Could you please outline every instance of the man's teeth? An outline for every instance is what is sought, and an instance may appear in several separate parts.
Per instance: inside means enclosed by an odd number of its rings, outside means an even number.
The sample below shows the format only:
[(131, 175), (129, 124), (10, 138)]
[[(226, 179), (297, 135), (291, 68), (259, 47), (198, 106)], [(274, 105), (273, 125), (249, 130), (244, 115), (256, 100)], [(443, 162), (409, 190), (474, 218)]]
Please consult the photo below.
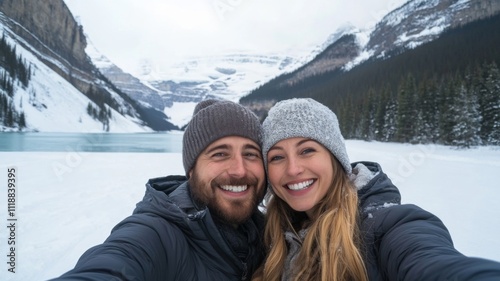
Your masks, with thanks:
[(292, 190), (301, 190), (306, 188), (310, 186), (314, 181), (313, 180), (310, 180), (299, 183), (293, 184), (288, 184), (287, 187)]
[(246, 190), (247, 190), (248, 186), (246, 185), (240, 185), (236, 186), (232, 185), (223, 185), (220, 187), (224, 190), (234, 192), (242, 192)]

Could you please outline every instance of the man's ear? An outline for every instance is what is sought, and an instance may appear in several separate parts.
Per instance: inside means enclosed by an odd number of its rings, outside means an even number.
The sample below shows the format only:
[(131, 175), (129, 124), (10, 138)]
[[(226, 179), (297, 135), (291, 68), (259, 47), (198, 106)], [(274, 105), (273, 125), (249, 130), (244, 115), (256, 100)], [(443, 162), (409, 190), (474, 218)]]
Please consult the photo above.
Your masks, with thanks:
[(193, 170), (191, 169), (188, 174), (188, 178), (191, 178), (192, 176)]

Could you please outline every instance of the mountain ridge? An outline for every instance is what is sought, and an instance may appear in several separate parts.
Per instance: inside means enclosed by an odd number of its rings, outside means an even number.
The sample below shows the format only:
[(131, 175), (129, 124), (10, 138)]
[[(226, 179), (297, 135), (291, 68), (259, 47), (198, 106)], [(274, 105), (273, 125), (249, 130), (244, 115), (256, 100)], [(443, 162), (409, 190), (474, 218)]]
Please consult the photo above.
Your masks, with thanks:
[[(446, 30), (496, 14), (500, 11), (500, 2), (489, 0), (411, 0), (390, 12), (379, 21), (372, 30), (352, 30), (349, 42), (343, 36), (344, 44), (338, 41), (334, 43), (314, 60), (306, 64), (292, 73), (279, 76), (268, 83), (254, 90), (239, 101), (259, 112), (262, 118), (268, 109), (278, 100), (271, 95), (264, 94), (274, 88), (277, 92), (279, 88), (297, 84), (307, 79), (313, 80), (322, 75), (341, 76), (343, 72), (347, 73), (353, 68), (367, 61), (378, 59), (386, 59), (434, 40)], [(336, 53), (341, 64), (328, 64), (328, 56), (321, 58), (327, 52)], [(319, 65), (331, 65), (322, 69), (314, 66)], [(356, 49), (356, 54), (351, 53)]]
[[(13, 91), (9, 91), (5, 88), (0, 88), (0, 92), (7, 105), (5, 111), (9, 118), (2, 118), (2, 130), (43, 131), (57, 131), (126, 132), (133, 131), (141, 132), (162, 129), (176, 129), (177, 127), (167, 122), (164, 117), (155, 115), (153, 111), (131, 99), (107, 80), (93, 64), (85, 51), (87, 43), (81, 26), (76, 23), (70, 11), (62, 0), (45, 1), (23, 0), (2, 0), (0, 4), (0, 28), (7, 43), (12, 49), (16, 56), (27, 64), (30, 70), (30, 79), (26, 85), (18, 87), (15, 77), (5, 72), (8, 62), (0, 66), (0, 73), (5, 73)], [(73, 110), (67, 110), (69, 106)]]

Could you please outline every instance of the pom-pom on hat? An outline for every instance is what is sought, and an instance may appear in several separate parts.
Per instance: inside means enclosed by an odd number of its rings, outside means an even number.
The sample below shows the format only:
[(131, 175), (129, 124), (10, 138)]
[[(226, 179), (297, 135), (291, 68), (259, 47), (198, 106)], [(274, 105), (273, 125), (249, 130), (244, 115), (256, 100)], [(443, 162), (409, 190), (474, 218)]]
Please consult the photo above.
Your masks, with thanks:
[(186, 174), (189, 178), (189, 172), (193, 167), (200, 153), (213, 142), (221, 138), (228, 136), (241, 136), (252, 140), (261, 146), (262, 142), (262, 130), (260, 122), (257, 116), (249, 109), (237, 103), (225, 100), (208, 99), (198, 103), (194, 110), (193, 116), (185, 130), (183, 137), (183, 145), (182, 149), (183, 163)]
[(279, 101), (272, 107), (263, 123), (263, 156), (265, 165), (267, 171), (267, 154), (270, 148), (281, 140), (297, 137), (301, 137), (315, 140), (327, 148), (338, 160), (348, 175), (352, 173), (352, 170), (346, 149), (345, 142), (340, 130), (338, 120), (334, 112), (324, 105), (312, 99), (308, 98), (294, 99)]

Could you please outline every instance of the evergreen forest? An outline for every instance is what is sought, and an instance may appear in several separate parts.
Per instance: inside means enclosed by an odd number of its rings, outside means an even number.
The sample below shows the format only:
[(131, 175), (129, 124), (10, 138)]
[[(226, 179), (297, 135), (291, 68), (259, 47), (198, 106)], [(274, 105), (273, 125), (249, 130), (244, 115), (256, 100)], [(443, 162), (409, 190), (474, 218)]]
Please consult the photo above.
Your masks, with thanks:
[(17, 126), (21, 129), (27, 126), (24, 112), (17, 110), (13, 102), (15, 87), (18, 86), (25, 88), (28, 86), (31, 76), (31, 68), (22, 57), (17, 55), (15, 47), (9, 45), (4, 36), (0, 39), (0, 125), (8, 127), (13, 127)]

